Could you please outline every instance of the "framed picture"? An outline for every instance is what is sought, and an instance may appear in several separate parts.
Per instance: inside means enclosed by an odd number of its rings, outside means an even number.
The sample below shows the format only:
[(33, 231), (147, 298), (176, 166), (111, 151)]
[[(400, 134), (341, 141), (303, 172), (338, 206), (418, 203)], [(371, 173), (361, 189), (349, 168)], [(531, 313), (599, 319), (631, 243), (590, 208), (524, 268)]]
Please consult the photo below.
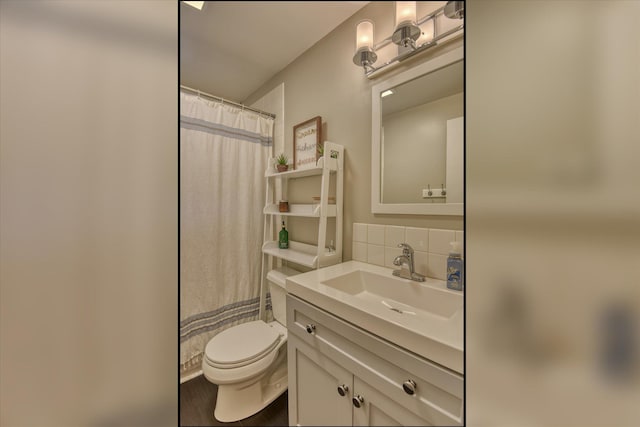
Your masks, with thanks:
[(311, 168), (315, 167), (318, 156), (317, 149), (321, 141), (321, 117), (318, 116), (293, 127), (293, 138), (294, 148), (293, 153), (294, 169), (297, 170)]

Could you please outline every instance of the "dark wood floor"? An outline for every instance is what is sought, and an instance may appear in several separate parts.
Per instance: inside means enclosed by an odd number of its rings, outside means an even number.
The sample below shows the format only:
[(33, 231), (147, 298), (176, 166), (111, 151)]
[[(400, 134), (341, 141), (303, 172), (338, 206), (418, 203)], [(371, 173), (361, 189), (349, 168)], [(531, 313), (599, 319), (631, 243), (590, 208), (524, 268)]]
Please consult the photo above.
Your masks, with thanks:
[(201, 375), (180, 385), (180, 426), (273, 426), (288, 426), (288, 413), (287, 392), (286, 392), (260, 412), (250, 417), (237, 422), (229, 423), (223, 423), (216, 420), (213, 415), (214, 407), (217, 394), (217, 386), (211, 383)]

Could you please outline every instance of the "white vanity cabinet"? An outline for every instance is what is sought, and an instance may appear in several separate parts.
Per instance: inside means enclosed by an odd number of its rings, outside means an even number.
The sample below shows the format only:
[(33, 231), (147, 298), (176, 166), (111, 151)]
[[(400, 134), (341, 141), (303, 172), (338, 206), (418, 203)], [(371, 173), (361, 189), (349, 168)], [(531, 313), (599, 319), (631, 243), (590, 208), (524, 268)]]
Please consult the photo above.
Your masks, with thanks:
[(463, 417), (463, 376), (440, 366), (403, 349), (302, 300), (294, 295), (287, 295), (288, 357), (289, 381), (289, 424), (294, 425), (462, 425)]
[[(289, 425), (344, 426), (352, 425), (352, 403), (349, 397), (353, 386), (352, 374), (329, 358), (322, 355), (294, 336), (288, 335), (288, 354), (289, 372), (294, 372), (293, 377), (289, 377)], [(342, 387), (346, 396), (341, 396), (338, 391), (338, 387)], [(291, 383), (295, 384), (293, 389)]]

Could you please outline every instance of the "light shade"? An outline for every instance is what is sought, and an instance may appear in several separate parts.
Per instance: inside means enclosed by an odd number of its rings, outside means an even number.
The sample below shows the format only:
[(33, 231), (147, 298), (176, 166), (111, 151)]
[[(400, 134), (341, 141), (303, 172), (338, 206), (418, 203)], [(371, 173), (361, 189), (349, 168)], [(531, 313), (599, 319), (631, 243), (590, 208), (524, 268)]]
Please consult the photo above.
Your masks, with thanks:
[(395, 4), (395, 27), (396, 29), (400, 26), (407, 23), (413, 23), (415, 26), (416, 18), (416, 1), (396, 1)]
[(363, 48), (373, 49), (373, 22), (369, 20), (364, 20), (357, 24), (356, 34), (356, 52)]

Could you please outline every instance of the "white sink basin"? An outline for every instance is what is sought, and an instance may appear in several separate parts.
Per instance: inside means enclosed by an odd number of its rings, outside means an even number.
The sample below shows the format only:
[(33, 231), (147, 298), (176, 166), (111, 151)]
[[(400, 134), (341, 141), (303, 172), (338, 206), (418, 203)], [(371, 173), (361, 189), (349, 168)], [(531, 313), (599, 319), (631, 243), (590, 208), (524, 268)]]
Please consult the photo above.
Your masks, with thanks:
[(321, 282), (325, 285), (365, 300), (379, 303), (390, 309), (410, 315), (423, 314), (429, 314), (449, 319), (464, 307), (461, 294), (455, 294), (450, 291), (391, 276), (374, 273), (370, 271), (358, 269), (352, 272)]
[(287, 291), (337, 316), (397, 345), (458, 372), (463, 374), (464, 359), (463, 318), (464, 310), (463, 293), (447, 289), (444, 281), (427, 278), (426, 282), (417, 282), (393, 276), (392, 269), (354, 261), (344, 263), (286, 278)]

